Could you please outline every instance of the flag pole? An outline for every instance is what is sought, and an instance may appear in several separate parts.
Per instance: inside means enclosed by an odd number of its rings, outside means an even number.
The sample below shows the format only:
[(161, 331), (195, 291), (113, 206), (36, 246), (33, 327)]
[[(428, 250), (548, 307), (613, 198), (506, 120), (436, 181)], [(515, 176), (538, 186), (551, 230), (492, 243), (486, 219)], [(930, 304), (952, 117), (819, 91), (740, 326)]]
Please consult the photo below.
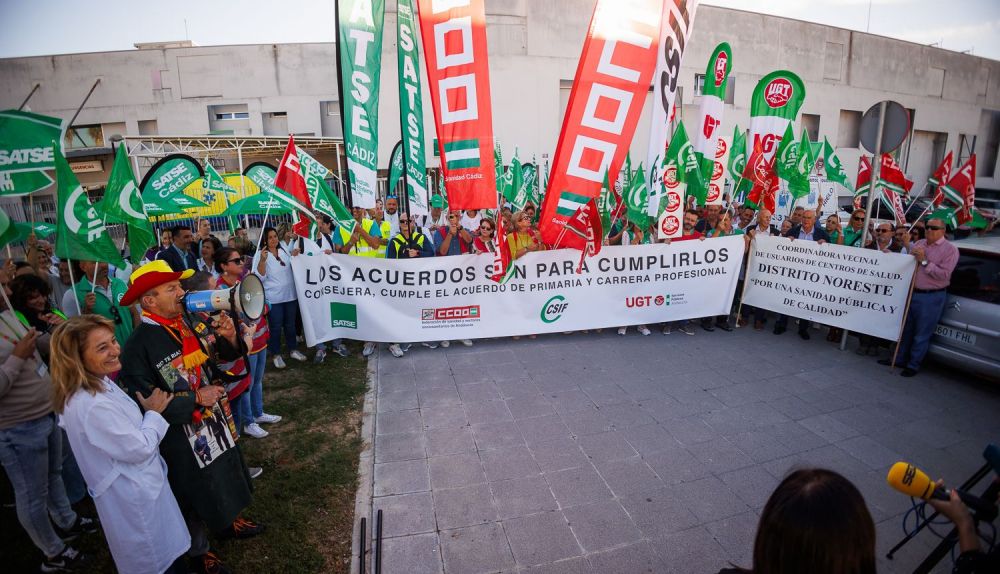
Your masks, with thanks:
[(76, 301), (78, 309), (78, 314), (83, 315), (83, 309), (79, 299), (78, 291), (75, 289), (76, 281), (73, 275), (73, 264), (71, 259), (67, 257), (69, 276), (70, 274), (71, 283), (74, 287), (73, 288), (74, 298)]
[(95, 293), (96, 287), (96, 282), (99, 266), (101, 262), (99, 261), (95, 261), (95, 267), (93, 275), (91, 291), (91, 294)]

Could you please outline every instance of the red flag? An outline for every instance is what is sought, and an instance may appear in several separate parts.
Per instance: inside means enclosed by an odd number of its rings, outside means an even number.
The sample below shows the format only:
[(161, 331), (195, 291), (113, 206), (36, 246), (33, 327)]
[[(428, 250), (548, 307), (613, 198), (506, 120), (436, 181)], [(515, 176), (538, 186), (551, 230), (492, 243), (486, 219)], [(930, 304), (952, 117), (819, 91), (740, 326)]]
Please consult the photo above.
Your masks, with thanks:
[(901, 168), (890, 154), (883, 154), (879, 175), (880, 185), (890, 189), (900, 194), (908, 194), (914, 183), (907, 179)]
[(753, 150), (744, 168), (743, 177), (753, 183), (752, 187), (747, 196), (747, 202), (759, 207), (763, 203), (765, 208), (773, 213), (775, 206), (775, 198), (778, 187), (778, 179), (774, 171), (774, 163), (776, 154), (772, 154), (770, 160), (766, 157), (760, 139), (755, 139)]
[(870, 188), (872, 171), (870, 162), (866, 156), (862, 155), (859, 160), (859, 167), (856, 182), (854, 200), (854, 209), (861, 209), (861, 198), (869, 192)]
[(503, 283), (511, 266), (513, 259), (507, 240), (507, 231), (503, 216), (496, 217), (496, 241), (493, 265), (493, 273), (490, 278), (494, 281), (499, 283)]
[(931, 192), (933, 199), (933, 203), (935, 207), (939, 207), (944, 198), (941, 188), (942, 185), (949, 180), (953, 161), (953, 152), (949, 151), (934, 172), (928, 179), (927, 185), (931, 188)]
[[(566, 223), (567, 236), (571, 235), (583, 241), (583, 247), (581, 253), (580, 266), (586, 257), (597, 255), (601, 249), (603, 241), (603, 233), (601, 219), (597, 204), (597, 198), (591, 198), (584, 206), (577, 210), (575, 214)], [(559, 244), (552, 247), (558, 248)]]
[(467, 0), (463, 2), (445, 2), (430, 0), (418, 0), (420, 24), (429, 86), (444, 180), (447, 186), (449, 204), (452, 210), (493, 209), (497, 207), (493, 131), (484, 0)]
[(315, 221), (315, 216), (301, 169), (294, 142), (294, 138), (290, 136), (287, 146), (275, 177), (275, 187), (284, 192), (288, 196), (282, 198), (294, 208), (299, 214), (299, 220), (293, 227), (294, 232), (303, 237), (311, 237), (310, 227)]
[(945, 187), (945, 193), (955, 192), (960, 196), (962, 201), (961, 206), (956, 209), (955, 213), (956, 221), (961, 225), (973, 219), (972, 210), (974, 206), (975, 196), (975, 183), (976, 155), (974, 153), (969, 159), (947, 183)]
[[(575, 203), (578, 210), (584, 206), (578, 201), (599, 196), (606, 172), (614, 182), (631, 143), (656, 66), (663, 4), (661, 0), (637, 0), (628, 2), (597, 0), (580, 58), (554, 157), (549, 188), (543, 203), (539, 227), (545, 243), (554, 243), (563, 234)], [(585, 243), (583, 238), (571, 233), (563, 245), (583, 250)]]

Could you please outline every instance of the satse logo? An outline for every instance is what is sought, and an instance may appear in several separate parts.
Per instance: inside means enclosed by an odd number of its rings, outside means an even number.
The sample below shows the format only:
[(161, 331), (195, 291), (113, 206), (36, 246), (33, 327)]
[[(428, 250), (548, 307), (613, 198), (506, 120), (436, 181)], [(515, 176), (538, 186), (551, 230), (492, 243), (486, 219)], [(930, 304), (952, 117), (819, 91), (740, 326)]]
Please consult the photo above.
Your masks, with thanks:
[(545, 323), (551, 324), (558, 320), (566, 310), (569, 304), (564, 296), (560, 295), (555, 295), (543, 304), (540, 313), (540, 319)]
[(335, 302), (331, 302), (331, 326), (334, 327), (357, 329), (357, 308), (354, 304)]

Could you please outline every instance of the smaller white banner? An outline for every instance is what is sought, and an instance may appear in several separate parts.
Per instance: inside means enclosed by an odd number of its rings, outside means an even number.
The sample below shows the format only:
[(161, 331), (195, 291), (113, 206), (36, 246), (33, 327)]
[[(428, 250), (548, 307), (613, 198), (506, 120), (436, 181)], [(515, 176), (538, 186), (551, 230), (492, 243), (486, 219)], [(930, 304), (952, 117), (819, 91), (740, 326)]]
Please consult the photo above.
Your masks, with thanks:
[(894, 341), (898, 340), (909, 295), (909, 289), (916, 262), (911, 256), (809, 241), (778, 237), (756, 236), (752, 244), (743, 300), (744, 304)]

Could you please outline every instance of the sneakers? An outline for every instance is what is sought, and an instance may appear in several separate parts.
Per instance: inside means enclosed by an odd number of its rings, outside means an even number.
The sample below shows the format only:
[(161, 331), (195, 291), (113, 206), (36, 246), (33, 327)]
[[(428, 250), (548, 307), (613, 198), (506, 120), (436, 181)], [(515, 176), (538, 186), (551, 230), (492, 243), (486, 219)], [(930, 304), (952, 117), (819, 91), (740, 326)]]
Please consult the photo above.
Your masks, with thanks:
[(276, 355), (273, 360), (274, 367), (278, 369), (286, 369), (286, 363), (280, 355)]
[(437, 342), (423, 342), (421, 345), (430, 349), (435, 349), (439, 346)]
[(224, 539), (228, 539), (232, 538), (239, 539), (245, 539), (254, 537), (264, 532), (265, 528), (263, 524), (259, 524), (239, 516), (232, 524), (224, 530), (220, 537)]
[(306, 362), (307, 358), (304, 354), (297, 350), (293, 350), (290, 354), (291, 358), (301, 362)]
[(280, 416), (271, 414), (263, 413), (262, 415), (255, 418), (255, 423), (263, 423), (270, 424), (280, 422), (283, 418)]
[(373, 342), (365, 342), (363, 349), (363, 357), (367, 357), (373, 354), (377, 347), (377, 344)]
[(319, 349), (314, 356), (313, 361), (314, 364), (321, 364), (325, 359), (327, 355), (326, 351), (322, 349)]
[(392, 355), (397, 358), (400, 358), (404, 356), (404, 352), (398, 343), (390, 344), (388, 348)]
[(268, 431), (267, 431), (262, 428), (255, 422), (244, 427), (244, 433), (254, 438), (260, 439), (268, 436), (269, 435)]
[(67, 545), (60, 554), (52, 558), (45, 558), (40, 567), (40, 572), (47, 573), (71, 572), (81, 569), (89, 563), (90, 558), (79, 551)]
[(450, 346), (450, 341), (448, 340), (443, 340), (442, 342), (441, 340), (440, 346), (443, 348), (449, 348)]
[(662, 328), (662, 334), (665, 335), (670, 335), (672, 331), (672, 325), (668, 324)]
[(210, 551), (205, 554), (191, 559), (190, 564), (193, 572), (197, 574), (231, 574), (231, 572), (213, 552)]
[(637, 327), (637, 329), (642, 336), (649, 336), (651, 333), (650, 329), (648, 329), (648, 327), (644, 325), (641, 325)]
[(56, 532), (63, 541), (67, 542), (75, 539), (79, 536), (85, 534), (91, 534), (97, 532), (100, 528), (100, 524), (99, 520), (85, 517), (78, 515), (75, 523), (69, 528), (64, 530), (56, 525), (53, 525)]
[(677, 328), (679, 331), (687, 335), (689, 335), (693, 336), (695, 333), (693, 329), (690, 325), (686, 323)]
[(262, 467), (247, 467), (248, 473), (251, 479), (255, 479), (262, 475), (263, 471)]
[(471, 340), (467, 339), (462, 339), (464, 340), (460, 340), (460, 342), (463, 346), (468, 347), (469, 347), (473, 346), (473, 342)]
[(626, 327), (620, 327), (619, 329), (618, 327), (617, 333), (619, 336), (623, 336), (626, 335), (627, 329)]
[(352, 356), (349, 350), (345, 345), (341, 344), (332, 349), (334, 353), (343, 358), (346, 358)]

